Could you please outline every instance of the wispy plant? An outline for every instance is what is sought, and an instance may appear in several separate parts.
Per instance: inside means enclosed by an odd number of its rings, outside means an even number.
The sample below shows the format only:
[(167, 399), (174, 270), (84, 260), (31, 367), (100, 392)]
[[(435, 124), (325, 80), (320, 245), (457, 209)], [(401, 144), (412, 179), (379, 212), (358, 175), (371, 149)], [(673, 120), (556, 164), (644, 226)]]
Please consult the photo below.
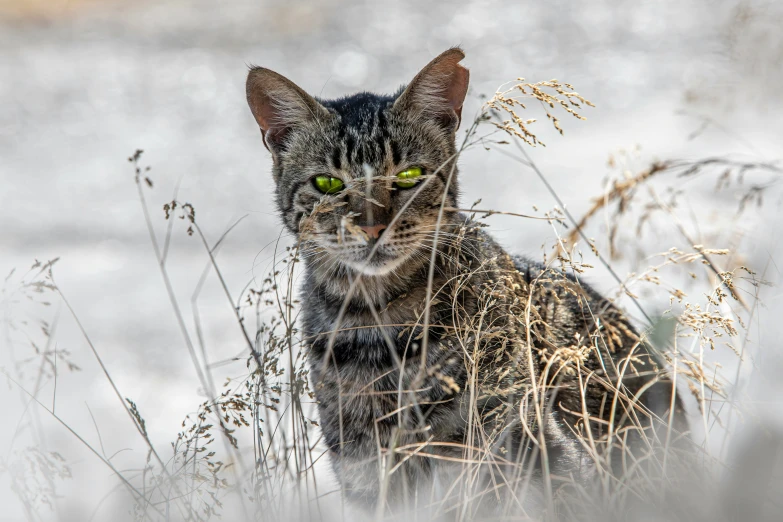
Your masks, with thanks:
[[(458, 520), (471, 520), (490, 497), (506, 520), (522, 520), (534, 515), (546, 520), (633, 519), (640, 506), (687, 513), (694, 506), (681, 487), (694, 481), (704, 484), (725, 455), (713, 453), (707, 440), (716, 423), (730, 423), (733, 408), (722, 406), (738, 376), (723, 376), (708, 354), (723, 342), (743, 360), (763, 278), (750, 268), (731, 262), (732, 249), (695, 242), (672, 210), (683, 193), (675, 190), (662, 197), (650, 185), (654, 180), (714, 176), (718, 190), (741, 186), (737, 212), (747, 212), (777, 185), (777, 165), (710, 158), (700, 161), (659, 161), (635, 173), (623, 168), (593, 200), (584, 216), (575, 220), (562, 204), (537, 216), (489, 209), (467, 208), (471, 220), (455, 230), (438, 231), (445, 246), (440, 254), (459, 269), (442, 287), (430, 284), (416, 323), (403, 326), (423, 334), (414, 340), (426, 347), (431, 308), (446, 308), (453, 314), (458, 347), (468, 375), (468, 441), (446, 455), (435, 440), (406, 438), (403, 428), (391, 448), (378, 448), (378, 469), (384, 486), (404, 461), (426, 455), (455, 464), (455, 483), (442, 485), (445, 497), (410, 499), (421, 509)], [(115, 474), (133, 500), (136, 520), (211, 520), (228, 511), (247, 520), (314, 520), (344, 518), (351, 512), (343, 503), (323, 500), (343, 493), (328, 481), (323, 462), (328, 451), (320, 437), (304, 339), (298, 326), (298, 274), (303, 259), (312, 254), (301, 242), (314, 232), (313, 216), (333, 211), (337, 203), (324, 197), (300, 223), (300, 240), (291, 244), (276, 242), (272, 270), (237, 292), (229, 288), (217, 262), (218, 252), (234, 225), (212, 243), (199, 225), (194, 206), (179, 200), (176, 193), (162, 205), (166, 233), (161, 243), (155, 230), (159, 221), (148, 205), (155, 185), (140, 149), (129, 157), (153, 250), (187, 352), (206, 397), (184, 421), (167, 454), (157, 449), (149, 437), (148, 422), (135, 402), (121, 394), (85, 332), (88, 341), (146, 448), (146, 461), (132, 474), (115, 469), (110, 459), (71, 430)], [(592, 268), (588, 256), (595, 255), (609, 271), (625, 247), (656, 263), (619, 281), (617, 298), (631, 299), (650, 321), (639, 336), (622, 321), (597, 320), (594, 331), (578, 335), (557, 349), (532, 350), (551, 336), (551, 326), (534, 302), (543, 295), (557, 300), (585, 295), (579, 279)], [(532, 147), (543, 143), (530, 129), (536, 118), (524, 118), (528, 100), (538, 102), (558, 133), (563, 133), (558, 110), (583, 120), (582, 109), (592, 105), (569, 84), (556, 81), (529, 83), (520, 78), (488, 99), (469, 126), (458, 155), (478, 145), (508, 154), (547, 180), (525, 152), (507, 150), (508, 141), (495, 139), (501, 132)], [(540, 275), (531, 280), (524, 294), (519, 273), (510, 269), (490, 283), (476, 284), (489, 266), (469, 266), (463, 259), (466, 237), (496, 213), (550, 222), (556, 245)], [(632, 392), (624, 379), (643, 364), (638, 354), (643, 344), (655, 345), (657, 355), (675, 372), (674, 387), (689, 387), (701, 412), (703, 441), (690, 438), (640, 404), (645, 389)], [(564, 377), (579, 380), (583, 406), (567, 413), (577, 419), (572, 429), (595, 469), (591, 480), (551, 475), (543, 428), (557, 406), (557, 390)], [(244, 370), (238, 375), (215, 375), (216, 366), (209, 361), (198, 310), (201, 287), (210, 273), (218, 280), (234, 317), (234, 328), (244, 344)], [(50, 480), (68, 477), (68, 468), (56, 453), (33, 449), (1, 462), (0, 472), (13, 470), (15, 491), (31, 514), (40, 504), (51, 504), (56, 493)], [(191, 300), (193, 327), (189, 327), (168, 276), (169, 252), (176, 219), (188, 225), (185, 233), (205, 247), (205, 270)], [(30, 396), (39, 403), (40, 380), (56, 378), (58, 365), (78, 370), (66, 352), (52, 345), (50, 324), (42, 322), (45, 344), (30, 338), (31, 357), (16, 358), (15, 383), (30, 387), (28, 368), (39, 368)], [(53, 262), (35, 264), (16, 291), (4, 291), (7, 335), (21, 332), (8, 317), (23, 298), (59, 290), (50, 275)], [(416, 389), (431, 381), (447, 390), (463, 391), (450, 375), (425, 366), (411, 382), (399, 384), (397, 416), (402, 419), (418, 409)], [(639, 235), (655, 219), (664, 220), (682, 239), (664, 253), (648, 251), (644, 242), (619, 242), (623, 229), (635, 229)], [(532, 453), (512, 456), (505, 446), (507, 418), (519, 414)], [(676, 277), (700, 270), (710, 276), (696, 299), (661, 275), (666, 269)], [(636, 288), (662, 288), (669, 296), (670, 310), (648, 315)], [(610, 353), (628, 337), (635, 343), (630, 355), (597, 369), (588, 367), (589, 354)], [(590, 414), (586, 405), (587, 382), (599, 382), (606, 390), (601, 417)], [(502, 398), (490, 416), (481, 419), (476, 405), (490, 397)], [(608, 217), (605, 242), (588, 238), (600, 216)], [(468, 312), (457, 297), (468, 290), (478, 309)], [(364, 233), (348, 219), (341, 229), (345, 236)], [(747, 185), (746, 178), (761, 173), (774, 178)], [(603, 312), (585, 304), (584, 313), (597, 319)], [(358, 277), (350, 292), (367, 291)], [(488, 490), (479, 478), (488, 472), (492, 479)], [(624, 222), (637, 209), (635, 225)], [(48, 412), (57, 419), (54, 398)], [(543, 469), (540, 488), (534, 470)], [(389, 515), (381, 509), (374, 516), (382, 520)]]

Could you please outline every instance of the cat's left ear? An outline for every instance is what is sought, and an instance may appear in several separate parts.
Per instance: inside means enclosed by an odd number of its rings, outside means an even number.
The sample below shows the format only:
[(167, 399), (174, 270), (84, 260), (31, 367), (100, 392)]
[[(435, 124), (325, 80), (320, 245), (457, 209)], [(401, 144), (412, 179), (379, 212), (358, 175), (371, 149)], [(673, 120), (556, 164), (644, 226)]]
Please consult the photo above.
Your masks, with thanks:
[(411, 112), (420, 117), (427, 119), (433, 119), (446, 128), (453, 131), (459, 126), (463, 104), (467, 92), (469, 81), (469, 70), (458, 63), (466, 56), (460, 48), (453, 48), (446, 51), (434, 59), (419, 72), (395, 102), (394, 109)]

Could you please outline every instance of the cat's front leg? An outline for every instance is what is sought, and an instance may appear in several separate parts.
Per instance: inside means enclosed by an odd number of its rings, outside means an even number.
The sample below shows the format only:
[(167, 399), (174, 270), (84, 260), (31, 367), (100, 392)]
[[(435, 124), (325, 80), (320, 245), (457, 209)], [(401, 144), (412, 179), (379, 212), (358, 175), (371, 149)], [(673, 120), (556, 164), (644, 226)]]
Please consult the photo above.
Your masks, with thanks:
[(331, 464), (344, 496), (349, 502), (366, 511), (374, 511), (380, 496), (381, 476), (377, 458), (368, 455), (366, 458), (358, 458), (350, 452), (330, 450), (330, 456)]
[(397, 453), (385, 448), (379, 450), (377, 444), (370, 448), (352, 447), (342, 453), (332, 452), (331, 457), (332, 465), (345, 497), (354, 506), (369, 514), (381, 512), (389, 514), (416, 513), (421, 514), (433, 501), (434, 486), (431, 475), (433, 463), (428, 456), (412, 456), (405, 452)]

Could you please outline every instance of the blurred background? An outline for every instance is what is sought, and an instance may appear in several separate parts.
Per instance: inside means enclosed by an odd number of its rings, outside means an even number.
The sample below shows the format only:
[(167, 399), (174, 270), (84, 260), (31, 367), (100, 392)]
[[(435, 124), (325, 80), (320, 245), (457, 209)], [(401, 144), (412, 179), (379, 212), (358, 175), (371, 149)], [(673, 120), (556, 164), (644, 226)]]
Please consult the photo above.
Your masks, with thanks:
[[(154, 186), (147, 194), (159, 239), (167, 230), (161, 206), (174, 197), (193, 204), (199, 224), (212, 243), (237, 219), (247, 216), (226, 238), (218, 260), (233, 296), (270, 269), (281, 230), (272, 199), (271, 162), (243, 96), (248, 64), (262, 65), (282, 73), (313, 94), (328, 98), (363, 90), (393, 92), (436, 55), (455, 44), (466, 51), (472, 89), (462, 117), (469, 120), (481, 106), (480, 94), (492, 95), (499, 85), (522, 76), (532, 82), (554, 78), (571, 83), (597, 107), (583, 111), (587, 122), (561, 116), (565, 136), (558, 136), (535, 105), (529, 115), (540, 120), (533, 129), (548, 146), (529, 151), (569, 210), (578, 217), (602, 191), (609, 156), (623, 149), (639, 169), (656, 159), (726, 156), (770, 163), (780, 158), (783, 135), (783, 3), (772, 1), (495, 1), (371, 2), (324, 0), (318, 2), (169, 0), (127, 2), (107, 0), (0, 0), (0, 276), (16, 270), (6, 281), (6, 297), (33, 261), (58, 258), (54, 276), (123, 395), (132, 399), (143, 414), (152, 440), (164, 451), (204, 397), (181, 336), (155, 260), (128, 157), (140, 148)], [(128, 500), (111, 474), (72, 434), (4, 378), (0, 399), (4, 413), (0, 431), (0, 520), (132, 520)], [(39, 390), (38, 398), (64, 420), (90, 444), (102, 444), (119, 468), (141, 469), (147, 454), (67, 308), (55, 297), (47, 307), (9, 300), (4, 308), (6, 323), (44, 319), (50, 324), (55, 348), (68, 351), (80, 371), (63, 371)], [(691, 189), (686, 207), (699, 222), (738, 239), (732, 244), (708, 244), (713, 248), (741, 248), (741, 262), (777, 285), (783, 268), (780, 191), (760, 208), (737, 217), (737, 194), (714, 191), (714, 177)], [(557, 205), (538, 178), (505, 156), (476, 147), (461, 158), (463, 207), (482, 197), (481, 207), (528, 214)], [(758, 357), (747, 365), (742, 398), (754, 407), (753, 423), (772, 411), (770, 431), (780, 422), (782, 301), (779, 286), (768, 286), (751, 338)], [(15, 453), (31, 445), (61, 454), (72, 476), (56, 484), (57, 499), (30, 516), (14, 489)], [(210, 362), (241, 355), (244, 345), (218, 281), (209, 277), (199, 302)], [(187, 320), (190, 298), (209, 259), (197, 237), (186, 235), (187, 224), (176, 221), (167, 265)], [(556, 237), (548, 223), (495, 216), (488, 221), (494, 233), (509, 250), (539, 258)], [(38, 368), (24, 365), (40, 332), (19, 329), (4, 332), (0, 366), (33, 391)], [(617, 288), (605, 270), (597, 268), (584, 276), (605, 293)], [(217, 379), (243, 374), (244, 361), (216, 368)], [(667, 296), (641, 295), (648, 308), (661, 311), (669, 305)], [(640, 261), (629, 256), (615, 261), (615, 270), (624, 277)], [(659, 252), (675, 246), (671, 234), (645, 238), (660, 244)], [(601, 217), (590, 235), (601, 236)], [(638, 237), (630, 230), (621, 241)]]

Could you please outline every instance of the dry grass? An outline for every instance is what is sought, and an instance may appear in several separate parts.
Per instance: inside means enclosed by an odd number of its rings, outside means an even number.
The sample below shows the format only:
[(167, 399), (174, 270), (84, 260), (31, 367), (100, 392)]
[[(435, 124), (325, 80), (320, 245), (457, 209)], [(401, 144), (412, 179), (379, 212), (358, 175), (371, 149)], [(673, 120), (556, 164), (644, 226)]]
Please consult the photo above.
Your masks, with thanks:
[[(556, 247), (549, 256), (549, 271), (533, 282), (527, 301), (515, 302), (514, 274), (476, 291), (479, 314), (463, 314), (455, 298), (484, 267), (471, 267), (439, 289), (430, 285), (418, 324), (427, 327), (432, 303), (451, 303), (474, 404), (484, 394), (518, 398), (499, 407), (498, 419), (513, 411), (541, 427), (553, 409), (551, 387), (562, 375), (601, 381), (607, 390), (609, 419), (632, 419), (615, 423), (579, 411), (575, 432), (597, 470), (590, 481), (550, 475), (543, 431), (524, 426), (534, 451), (523, 459), (497, 451), (503, 428), (482, 423), (471, 408), (471, 435), (463, 447), (440, 448), (433, 440), (399, 444), (378, 450), (378, 467), (382, 485), (400, 469), (400, 462), (426, 455), (455, 465), (454, 483), (445, 485), (448, 500), (411, 499), (417, 508), (443, 515), (456, 520), (471, 520), (490, 496), (505, 520), (633, 520), (650, 510), (670, 519), (711, 512), (703, 500), (727, 456), (708, 441), (716, 425), (725, 424), (722, 437), (730, 441), (734, 411), (726, 391), (740, 376), (723, 376), (709, 355), (720, 346), (728, 346), (744, 361), (762, 279), (749, 268), (733, 262), (730, 250), (696, 243), (673, 210), (681, 191), (666, 199), (659, 197), (652, 181), (714, 175), (719, 189), (764, 174), (781, 174), (775, 165), (711, 158), (694, 162), (663, 161), (613, 179), (581, 219), (575, 219), (561, 206), (539, 216), (475, 208), (469, 209), (477, 223), (497, 213), (550, 221)], [(213, 520), (226, 510), (246, 520), (324, 520), (346, 518), (353, 511), (343, 503), (328, 500), (342, 492), (324, 484), (326, 450), (321, 442), (303, 339), (297, 325), (296, 281), (301, 261), (300, 244), (275, 246), (274, 270), (258, 284), (251, 283), (237, 295), (226, 285), (215, 257), (227, 233), (211, 244), (199, 226), (194, 206), (174, 199), (165, 204), (162, 217), (169, 220), (166, 236), (159, 241), (147, 202), (153, 183), (139, 150), (130, 158), (158, 266), (192, 363), (209, 398), (182, 425), (167, 454), (153, 446), (142, 411), (118, 389), (106, 367), (105, 374), (149, 454), (137, 473), (117, 470), (105, 453), (71, 431), (116, 477), (134, 503), (136, 520)], [(564, 283), (555, 275), (562, 269), (580, 276), (591, 269), (578, 249), (581, 239), (618, 280), (618, 295), (632, 300), (648, 320), (643, 338), (656, 346), (675, 373), (675, 386), (692, 390), (701, 425), (691, 439), (670, 429), (662, 431), (650, 427), (672, 419), (656, 419), (621, 382), (637, 362), (633, 356), (617, 361), (617, 380), (584, 367), (589, 354), (618, 341), (610, 323), (567, 347), (541, 354), (547, 366), (534, 382), (524, 378), (534, 366), (531, 335), (546, 336), (547, 327), (532, 304), (532, 295)], [(546, 179), (521, 146), (509, 152), (515, 144), (544, 145), (530, 129), (534, 119), (520, 116), (527, 100), (539, 102), (555, 128), (562, 134), (558, 110), (583, 120), (580, 110), (593, 105), (561, 81), (527, 83), (521, 79), (489, 99), (467, 131), (459, 155), (476, 146), (501, 150)], [(246, 346), (247, 372), (218, 386), (214, 368), (204, 364), (206, 351), (198, 309), (201, 287), (210, 272), (219, 280)], [(14, 491), (34, 521), (36, 510), (52, 502), (58, 480), (68, 476), (68, 466), (55, 454), (42, 454), (33, 447), (3, 460), (1, 470), (14, 474)], [(170, 283), (167, 263), (171, 235), (178, 217), (187, 224), (187, 233), (202, 242), (209, 261), (192, 299), (193, 327), (189, 327)], [(36, 401), (39, 409), (58, 420), (54, 396), (50, 405), (36, 398), (42, 381), (55, 378), (65, 367), (76, 370), (67, 353), (55, 349), (48, 323), (43, 325), (43, 342), (30, 338), (31, 353), (14, 357), (19, 363), (10, 378), (19, 388), (23, 402)], [(37, 265), (17, 282), (10, 274), (4, 292), (6, 330), (26, 331), (13, 316), (19, 296), (56, 294), (79, 321), (54, 283), (51, 263)], [(646, 252), (644, 242), (619, 242), (619, 232), (630, 227), (639, 231), (660, 219), (677, 231), (679, 240), (664, 253)], [(610, 263), (629, 247), (656, 263), (625, 279), (616, 275)], [(435, 376), (446, 390), (459, 386), (436, 369), (422, 367), (421, 379), (400, 392), (399, 416), (409, 415), (422, 379)], [(634, 288), (652, 286), (668, 293), (672, 307), (659, 317), (647, 313)], [(774, 180), (744, 186), (737, 211), (751, 213), (750, 203), (761, 205), (763, 194), (777, 187)], [(710, 282), (693, 297), (661, 275), (665, 271), (675, 282), (683, 272)], [(600, 216), (610, 223), (603, 242), (588, 239), (586, 233)], [(507, 336), (511, 324), (522, 324), (528, 338)], [(312, 210), (314, 214), (334, 209), (327, 197)], [(462, 229), (452, 238), (450, 255), (458, 255)], [(627, 444), (635, 437), (642, 441), (642, 451), (630, 451)], [(343, 234), (362, 234), (346, 220)], [(102, 362), (86, 331), (82, 331), (97, 361)], [(365, 291), (358, 277), (348, 293)], [(381, 508), (374, 516), (378, 521), (392, 516)], [(311, 226), (305, 218), (300, 229), (305, 238)], [(540, 465), (545, 472), (539, 482), (534, 472)], [(488, 491), (482, 478), (488, 474), (493, 478)], [(488, 357), (497, 363), (487, 372)], [(578, 284), (565, 290), (578, 294)]]

